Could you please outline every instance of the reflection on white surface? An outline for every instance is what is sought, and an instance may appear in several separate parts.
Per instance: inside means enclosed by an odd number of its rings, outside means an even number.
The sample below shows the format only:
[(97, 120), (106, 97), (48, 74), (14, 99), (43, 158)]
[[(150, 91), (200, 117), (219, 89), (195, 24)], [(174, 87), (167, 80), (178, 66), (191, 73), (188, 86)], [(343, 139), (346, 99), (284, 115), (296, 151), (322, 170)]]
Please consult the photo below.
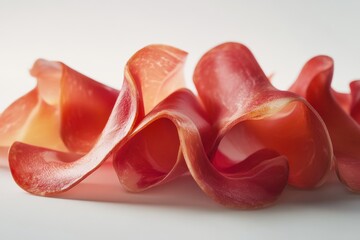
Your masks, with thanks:
[[(316, 54), (327, 54), (335, 59), (334, 87), (342, 91), (347, 91), (349, 81), (360, 77), (360, 17), (359, 13), (360, 5), (359, 1), (220, 1), (202, 1), (183, 0), (174, 2), (164, 1), (40, 1), (0, 0), (0, 110), (4, 109), (13, 100), (31, 89), (36, 84), (27, 71), (38, 57), (62, 61), (77, 70), (99, 81), (119, 89), (121, 85), (124, 65), (133, 53), (146, 45), (154, 43), (166, 43), (190, 52), (185, 71), (188, 86), (194, 90), (191, 78), (196, 63), (203, 53), (218, 44), (227, 41), (238, 41), (247, 45), (253, 52), (267, 75), (274, 73), (273, 82), (279, 88), (286, 89), (296, 77), (305, 62)], [(360, 196), (349, 192), (336, 181), (314, 191), (302, 191), (287, 188), (276, 206), (256, 211), (240, 211), (223, 208), (204, 195), (191, 178), (187, 177), (140, 194), (130, 194), (123, 191), (111, 169), (101, 169), (79, 186), (57, 198), (46, 198), (29, 195), (17, 187), (6, 168), (0, 168), (0, 239), (66, 239), (70, 237), (75, 239), (92, 238), (124, 238), (137, 237), (142, 239), (169, 238), (244, 239), (358, 239), (357, 230), (360, 223)], [(102, 174), (111, 175), (110, 179), (98, 182), (94, 178)]]

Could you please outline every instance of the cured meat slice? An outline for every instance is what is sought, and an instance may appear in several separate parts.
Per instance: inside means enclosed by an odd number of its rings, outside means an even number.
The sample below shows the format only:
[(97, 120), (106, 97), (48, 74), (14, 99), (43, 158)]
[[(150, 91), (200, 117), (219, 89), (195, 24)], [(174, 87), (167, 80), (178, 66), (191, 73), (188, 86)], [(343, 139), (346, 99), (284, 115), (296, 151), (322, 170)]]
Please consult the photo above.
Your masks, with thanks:
[[(251, 52), (243, 45), (236, 43), (225, 43), (214, 48), (203, 56), (195, 69), (194, 80), (201, 102), (189, 90), (181, 89), (184, 85), (182, 70), (187, 53), (173, 47), (162, 45), (151, 45), (137, 52), (128, 62), (125, 68), (125, 74), (122, 90), (118, 92), (87, 78), (62, 64), (39, 60), (31, 72), (38, 78), (38, 87), (18, 100), (0, 117), (5, 123), (13, 121), (23, 108), (31, 117), (33, 109), (42, 109), (36, 113), (36, 122), (31, 118), (21, 116), (19, 122), (7, 127), (15, 140), (23, 139), (17, 136), (24, 123), (32, 129), (30, 136), (36, 136), (38, 122), (45, 118), (39, 113), (49, 114), (55, 123), (48, 128), (57, 131), (57, 139), (64, 145), (56, 149), (32, 141), (16, 142), (11, 146), (9, 153), (9, 164), (14, 180), (25, 190), (36, 195), (51, 195), (68, 190), (94, 171), (107, 159), (111, 159), (121, 182), (129, 191), (141, 191), (166, 182), (189, 171), (202, 190), (216, 201), (224, 205), (241, 208), (258, 208), (272, 204), (280, 195), (287, 183), (300, 188), (311, 188), (321, 185), (330, 168), (333, 152), (329, 136), (324, 124), (315, 110), (302, 98), (292, 93), (275, 89), (262, 71)], [(333, 92), (343, 108), (350, 112), (357, 112), (357, 103), (350, 103), (349, 96)], [(97, 102), (92, 104), (83, 99), (91, 99)]]
[[(16, 182), (25, 190), (31, 193), (39, 195), (48, 195), (58, 193), (66, 190), (75, 185), (100, 166), (101, 163), (111, 156), (114, 149), (131, 132), (134, 127), (143, 117), (145, 112), (150, 110), (154, 106), (163, 98), (170, 94), (174, 89), (182, 87), (184, 83), (181, 78), (182, 67), (186, 57), (186, 53), (178, 49), (172, 47), (161, 45), (151, 45), (137, 52), (129, 61), (125, 69), (125, 76), (122, 88), (118, 96), (114, 107), (98, 140), (88, 153), (83, 156), (73, 153), (67, 153), (18, 142), (14, 143), (11, 148), (9, 154), (9, 163), (11, 171)], [(80, 116), (75, 123), (81, 124), (80, 120), (85, 118)], [(150, 87), (148, 86), (156, 81), (156, 87)], [(151, 97), (155, 92), (158, 97), (151, 99)], [(82, 144), (78, 145), (74, 142), (72, 146), (85, 146)], [(147, 99), (147, 105), (144, 104), (143, 99)], [(68, 129), (75, 128), (71, 125)], [(69, 100), (69, 104), (74, 103)], [(174, 85), (170, 84), (174, 81)]]
[(117, 97), (120, 92), (95, 81), (90, 81), (83, 75), (74, 71), (69, 71), (69, 68), (63, 68), (61, 87), (62, 90), (60, 99), (61, 119), (61, 137), (67, 147), (71, 152), (84, 153), (88, 152), (94, 145), (102, 132), (113, 108)]
[(327, 127), (333, 144), (334, 152), (336, 159), (336, 167), (339, 178), (350, 190), (360, 192), (360, 179), (359, 175), (360, 171), (360, 128), (358, 123), (359, 105), (359, 81), (351, 82), (351, 94), (344, 94), (338, 93), (331, 88), (331, 84), (334, 66), (333, 61), (330, 57), (324, 56), (317, 56), (308, 61), (303, 68), (295, 83), (291, 86), (290, 90), (300, 94), (308, 100), (310, 104), (314, 107), (321, 116)]
[(85, 152), (93, 146), (105, 125), (107, 119), (118, 95), (118, 91), (97, 82), (81, 74), (61, 63), (48, 61), (39, 58), (35, 63), (30, 72), (37, 80), (37, 86), (27, 94), (17, 100), (6, 109), (0, 116), (0, 145), (4, 147), (8, 147), (15, 141), (19, 141), (30, 144), (64, 151)]
[(210, 162), (208, 155), (213, 146), (213, 133), (207, 117), (195, 96), (188, 90), (179, 90), (167, 98), (148, 114), (114, 155), (113, 159), (115, 168), (120, 180), (127, 190), (138, 192), (166, 182), (180, 175), (186, 173), (188, 168), (200, 187), (212, 198), (223, 205), (242, 208), (252, 208), (265, 206), (274, 201), (282, 190), (287, 180), (287, 163), (286, 158), (273, 151), (267, 150), (260, 150), (252, 155), (245, 161), (219, 172)]
[(258, 207), (270, 204), (277, 198), (287, 183), (288, 178), (291, 185), (301, 188), (312, 188), (318, 186), (322, 183), (330, 168), (332, 157), (332, 149), (329, 137), (324, 124), (311, 106), (303, 99), (292, 93), (275, 89), (268, 80), (250, 51), (243, 45), (236, 43), (225, 43), (214, 48), (203, 56), (196, 67), (194, 75), (194, 81), (200, 97), (208, 112), (216, 134), (214, 148), (210, 155), (210, 161), (189, 161), (190, 172), (203, 190), (218, 201), (226, 205), (231, 205), (246, 208)]
[(40, 146), (46, 146), (61, 150), (67, 150), (60, 136), (60, 115), (57, 107), (52, 106), (38, 98), (38, 90), (34, 89), (11, 104), (0, 116), (0, 145), (5, 148), (8, 148), (15, 141), (21, 141), (29, 143), (33, 143)]
[(100, 164), (109, 157), (114, 146), (126, 136), (132, 128), (137, 116), (137, 108), (136, 91), (134, 87), (129, 85), (125, 80), (123, 86), (108, 122), (102, 133), (98, 142), (86, 155), (82, 157), (73, 153), (67, 153), (18, 142), (15, 142), (11, 147), (9, 153), (9, 166), (14, 179), (20, 187), (33, 194), (40, 195), (49, 195), (62, 192), (67, 190), (75, 185), (100, 166)]
[(179, 49), (165, 45), (150, 45), (134, 54), (126, 66), (125, 77), (134, 81), (138, 90), (141, 110), (146, 114), (152, 110), (155, 106), (165, 98), (176, 90), (186, 86), (185, 85), (183, 71), (184, 64), (187, 53)]
[[(163, 101), (145, 117), (115, 154), (113, 158), (114, 166), (120, 181), (127, 190), (137, 192), (161, 184), (187, 172), (187, 168), (184, 159), (183, 153), (188, 153), (190, 148), (196, 151), (202, 151), (202, 158), (206, 157), (205, 153), (210, 147), (212, 141), (210, 125), (206, 118), (206, 114), (195, 96), (188, 89), (181, 89), (171, 95)], [(185, 154), (185, 158), (189, 159), (189, 155)], [(198, 161), (198, 159), (193, 159), (193, 161)]]

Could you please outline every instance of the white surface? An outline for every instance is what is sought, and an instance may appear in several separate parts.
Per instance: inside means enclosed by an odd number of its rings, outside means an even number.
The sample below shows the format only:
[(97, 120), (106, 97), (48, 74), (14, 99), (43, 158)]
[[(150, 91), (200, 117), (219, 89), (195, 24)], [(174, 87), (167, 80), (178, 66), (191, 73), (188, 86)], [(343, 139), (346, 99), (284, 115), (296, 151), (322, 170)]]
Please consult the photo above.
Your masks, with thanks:
[[(80, 72), (119, 89), (122, 81), (123, 68), (128, 58), (136, 51), (147, 44), (162, 43), (173, 45), (189, 52), (186, 74), (189, 87), (193, 89), (191, 75), (197, 61), (205, 51), (224, 41), (236, 41), (244, 43), (252, 50), (267, 74), (275, 73), (273, 81), (278, 88), (286, 89), (295, 78), (305, 61), (317, 54), (326, 54), (335, 58), (335, 72), (334, 87), (347, 92), (349, 81), (360, 77), (360, 4), (355, 1), (301, 1), (236, 1), (169, 1), (76, 1), (10, 1), (0, 0), (0, 109), (4, 109), (9, 103), (35, 85), (27, 71), (37, 57), (63, 61)], [(102, 169), (95, 174), (111, 173), (111, 179), (95, 184), (91, 178), (60, 198), (43, 198), (29, 195), (16, 186), (7, 169), (0, 169), (0, 239), (37, 239), (98, 238), (103, 237), (123, 239), (134, 237), (145, 239), (191, 238), (204, 239), (227, 238), (247, 239), (356, 239), (360, 222), (360, 196), (348, 192), (338, 183), (329, 183), (317, 191), (301, 191), (287, 188), (276, 206), (258, 211), (239, 211), (226, 209), (214, 203), (203, 194), (190, 178), (180, 179), (170, 184), (137, 195), (124, 193), (110, 169)], [(73, 200), (86, 197), (94, 201)]]

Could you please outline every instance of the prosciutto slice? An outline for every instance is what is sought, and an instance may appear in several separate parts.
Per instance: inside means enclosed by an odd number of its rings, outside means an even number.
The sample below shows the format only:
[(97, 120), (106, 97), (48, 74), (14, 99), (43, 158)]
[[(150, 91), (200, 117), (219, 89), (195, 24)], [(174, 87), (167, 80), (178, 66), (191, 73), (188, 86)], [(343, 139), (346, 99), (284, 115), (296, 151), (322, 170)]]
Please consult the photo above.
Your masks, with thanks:
[(265, 206), (272, 203), (280, 194), (288, 181), (291, 185), (301, 188), (313, 188), (322, 184), (330, 168), (332, 157), (332, 149), (329, 137), (323, 122), (307, 101), (292, 93), (275, 89), (268, 80), (250, 51), (243, 45), (236, 43), (225, 43), (212, 49), (203, 56), (196, 67), (194, 75), (194, 81), (200, 97), (210, 117), (215, 135), (215, 144), (209, 156), (209, 161), (201, 157), (199, 152), (194, 150), (198, 154), (197, 161), (193, 160), (188, 161), (190, 171), (201, 188), (209, 195), (222, 204), (244, 208), (251, 208)]
[(80, 153), (88, 151), (94, 144), (102, 131), (113, 107), (118, 93), (118, 91), (95, 81), (79, 73), (65, 65), (59, 62), (50, 62), (39, 58), (34, 64), (30, 72), (37, 80), (37, 84), (35, 88), (9, 106), (0, 116), (0, 146), (5, 147), (9, 147), (13, 142), (18, 141), (63, 151), (69, 151)]
[[(14, 142), (9, 151), (9, 163), (12, 174), (18, 185), (28, 192), (39, 195), (51, 195), (68, 190), (97, 169), (106, 159), (111, 159), (120, 181), (127, 190), (137, 192), (162, 184), (189, 172), (199, 186), (209, 197), (226, 206), (249, 209), (263, 207), (274, 203), (288, 183), (299, 188), (313, 188), (322, 184), (331, 166), (333, 151), (325, 125), (317, 113), (306, 100), (291, 92), (280, 91), (273, 87), (248, 49), (239, 43), (225, 43), (212, 49), (203, 56), (195, 69), (194, 81), (199, 97), (184, 88), (183, 67), (187, 53), (178, 49), (163, 45), (151, 45), (138, 51), (127, 63), (123, 85), (120, 92), (102, 85), (61, 64), (42, 60), (38, 61), (31, 73), (38, 78), (38, 87), (15, 102), (0, 119), (7, 123), (14, 121), (16, 114), (26, 111), (19, 119), (23, 122), (7, 126)], [(39, 129), (32, 119), (33, 111), (38, 108), (43, 109), (57, 125), (48, 128), (56, 132), (56, 140), (63, 144), (59, 147), (48, 142), (46, 136), (39, 135), (43, 145), (33, 141), (24, 141), (19, 132), (35, 129), (29, 136), (34, 136)], [(356, 103), (350, 106), (347, 95), (336, 94), (337, 98), (350, 109), (358, 108)], [(35, 111), (36, 119), (45, 123), (44, 116)]]
[[(132, 130), (143, 117), (145, 113), (151, 110), (160, 101), (176, 89), (183, 86), (182, 67), (187, 54), (179, 49), (163, 45), (151, 45), (137, 52), (129, 61), (125, 69), (125, 76), (122, 88), (117, 97), (115, 104), (103, 130), (94, 146), (82, 157), (74, 151), (69, 153), (19, 142), (13, 144), (9, 153), (9, 163), (12, 174), (18, 185), (28, 192), (39, 195), (49, 195), (65, 191), (75, 185), (100, 166), (102, 162), (111, 157), (114, 150), (129, 134)], [(70, 149), (77, 149), (86, 150), (89, 145), (76, 143), (72, 138), (70, 131), (83, 123), (84, 116), (80, 116), (75, 122), (64, 122), (66, 130), (62, 131), (62, 139), (67, 142)], [(76, 112), (66, 110), (62, 119), (72, 116), (77, 116)], [(80, 86), (68, 80), (70, 91), (72, 87)], [(81, 134), (75, 134), (72, 136), (84, 136)], [(83, 94), (91, 94), (91, 92), (84, 92)], [(80, 94), (78, 100), (84, 96)], [(80, 81), (83, 77), (78, 75)], [(74, 102), (68, 100), (69, 104)], [(66, 79), (67, 75), (62, 76)], [(70, 92), (67, 96), (71, 96)]]
[[(135, 129), (126, 141), (113, 156), (114, 166), (120, 181), (127, 190), (135, 192), (144, 190), (149, 188), (169, 181), (187, 172), (188, 168), (186, 163), (190, 161), (199, 161), (198, 157), (206, 158), (206, 153), (210, 148), (212, 142), (211, 129), (205, 113), (199, 102), (193, 93), (185, 88), (175, 92), (167, 98), (148, 114)], [(198, 156), (194, 154), (198, 152), (202, 153)], [(184, 158), (187, 160), (185, 163)]]
[(360, 85), (360, 81), (355, 81), (350, 84), (351, 92), (350, 94), (339, 93), (331, 88), (331, 84), (334, 66), (333, 61), (330, 57), (324, 56), (317, 56), (308, 61), (303, 68), (295, 83), (291, 86), (290, 90), (295, 92), (306, 98), (309, 102), (317, 111), (321, 116), (327, 126), (333, 144), (337, 174), (340, 179), (350, 190), (360, 192), (360, 137), (359, 116), (360, 111), (359, 107)]

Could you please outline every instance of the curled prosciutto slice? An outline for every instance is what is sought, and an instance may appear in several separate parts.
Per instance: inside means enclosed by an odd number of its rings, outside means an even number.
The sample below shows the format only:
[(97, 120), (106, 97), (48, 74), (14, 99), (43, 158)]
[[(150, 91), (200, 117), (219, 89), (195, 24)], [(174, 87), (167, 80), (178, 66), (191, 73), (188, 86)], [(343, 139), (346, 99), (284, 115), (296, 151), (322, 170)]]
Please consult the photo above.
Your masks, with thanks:
[[(120, 181), (127, 190), (137, 192), (161, 184), (187, 172), (187, 168), (184, 159), (184, 152), (186, 159), (190, 159), (187, 154), (189, 149), (193, 149), (190, 153), (194, 151), (202, 151), (202, 158), (206, 157), (205, 153), (210, 147), (212, 141), (210, 125), (207, 119), (206, 115), (197, 98), (188, 89), (182, 89), (174, 93), (164, 100), (145, 117), (115, 154), (113, 158), (114, 166)], [(196, 158), (191, 158), (194, 162), (199, 160)]]
[(37, 86), (27, 94), (17, 100), (6, 109), (0, 116), (0, 145), (4, 147), (8, 147), (15, 141), (20, 141), (26, 143), (58, 150), (78, 152), (80, 153), (88, 151), (95, 143), (105, 125), (105, 124), (117, 97), (118, 91), (97, 82), (79, 73), (65, 65), (59, 62), (54, 62), (39, 59), (34, 64), (30, 72), (37, 80)]
[(333, 61), (330, 57), (324, 56), (318, 56), (313, 58), (306, 63), (297, 79), (290, 89), (306, 98), (309, 102), (317, 111), (321, 116), (327, 127), (333, 144), (334, 152), (336, 159), (336, 167), (339, 178), (350, 190), (360, 192), (360, 131), (359, 120), (360, 110), (359, 106), (360, 92), (360, 81), (355, 81), (350, 84), (351, 90), (351, 94), (345, 94), (337, 92), (331, 88), (331, 84), (334, 66)]
[[(28, 144), (17, 142), (12, 145), (9, 154), (9, 163), (11, 171), (16, 182), (25, 190), (31, 193), (41, 195), (48, 195), (64, 191), (75, 185), (100, 166), (101, 163), (111, 156), (114, 149), (118, 145), (124, 140), (136, 125), (143, 117), (145, 112), (150, 111), (157, 103), (168, 95), (174, 90), (183, 86), (182, 69), (186, 57), (186, 53), (180, 50), (169, 46), (159, 45), (152, 45), (142, 49), (133, 56), (129, 61), (125, 69), (125, 76), (122, 88), (117, 97), (115, 104), (103, 130), (94, 146), (83, 156), (73, 153), (66, 153)], [(79, 125), (84, 124), (84, 117), (80, 116), (77, 121), (69, 122), (69, 131)], [(81, 93), (81, 90), (75, 88), (73, 93), (76, 95), (79, 90), (81, 94), (91, 94), (88, 92)], [(73, 146), (80, 146), (75, 142), (71, 142)], [(76, 112), (67, 112), (76, 116)], [(78, 103), (70, 100), (67, 103)]]
[[(330, 167), (332, 158), (332, 149), (327, 131), (323, 122), (311, 106), (302, 98), (292, 93), (278, 90), (273, 87), (263, 72), (250, 51), (243, 45), (236, 43), (225, 43), (214, 48), (205, 54), (198, 63), (194, 75), (194, 81), (200, 97), (209, 115), (214, 128), (215, 135), (215, 145), (209, 155), (210, 160), (206, 161), (201, 157), (197, 156), (198, 161), (188, 161), (189, 170), (201, 188), (209, 195), (223, 204), (245, 208), (251, 208), (265, 206), (272, 203), (280, 194), (288, 181), (291, 185), (301, 188), (311, 188), (321, 185)], [(194, 150), (195, 154), (201, 154)]]
[[(213, 147), (213, 133), (207, 117), (195, 96), (189, 90), (179, 90), (164, 100), (143, 119), (128, 138), (113, 156), (113, 163), (120, 180), (127, 190), (138, 192), (166, 182), (186, 172), (188, 168), (195, 179), (204, 179), (197, 182), (204, 191), (215, 200), (224, 205), (242, 208), (254, 208), (268, 205), (270, 201), (274, 201), (285, 185), (287, 180), (287, 163), (285, 158), (274, 151), (263, 149), (252, 154), (244, 161), (222, 170), (221, 174), (211, 163), (207, 155)], [(247, 179), (256, 176), (256, 178)]]

